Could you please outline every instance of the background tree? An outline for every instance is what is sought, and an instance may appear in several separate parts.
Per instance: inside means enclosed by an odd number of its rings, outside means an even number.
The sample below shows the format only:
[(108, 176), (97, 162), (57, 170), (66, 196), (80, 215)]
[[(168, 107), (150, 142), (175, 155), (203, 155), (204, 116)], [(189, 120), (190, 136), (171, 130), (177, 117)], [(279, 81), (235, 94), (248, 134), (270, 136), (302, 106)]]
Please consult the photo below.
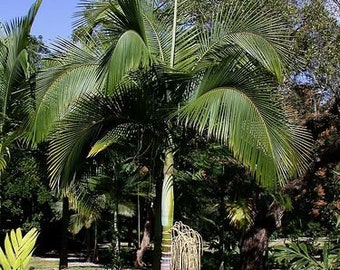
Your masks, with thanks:
[(335, 9), (330, 10), (328, 5), (330, 1), (311, 1), (302, 6), (297, 6), (293, 18), (297, 25), (295, 35), (295, 46), (296, 54), (304, 61), (303, 69), (296, 71), (289, 84), (290, 90), (284, 89), (290, 102), (290, 107), (296, 114), (297, 121), (304, 122), (312, 132), (315, 140), (315, 154), (313, 166), (303, 180), (294, 182), (288, 191), (294, 199), (294, 211), (287, 218), (284, 232), (288, 233), (290, 228), (294, 227), (297, 233), (304, 233), (310, 236), (323, 235), (332, 235), (340, 209), (336, 206), (339, 199), (337, 195), (339, 191), (338, 178), (337, 173), (339, 169), (339, 68), (340, 57), (339, 52), (339, 23), (334, 15)]
[(33, 227), (40, 230), (47, 225), (52, 217), (51, 206), (54, 201), (49, 189), (47, 176), (41, 166), (44, 162), (42, 153), (38, 151), (27, 150), (23, 146), (17, 145), (11, 145), (11, 159), (2, 175), (2, 189), (1, 194), (2, 198), (1, 227), (1, 231), (7, 231), (15, 227), (20, 227), (26, 231)]

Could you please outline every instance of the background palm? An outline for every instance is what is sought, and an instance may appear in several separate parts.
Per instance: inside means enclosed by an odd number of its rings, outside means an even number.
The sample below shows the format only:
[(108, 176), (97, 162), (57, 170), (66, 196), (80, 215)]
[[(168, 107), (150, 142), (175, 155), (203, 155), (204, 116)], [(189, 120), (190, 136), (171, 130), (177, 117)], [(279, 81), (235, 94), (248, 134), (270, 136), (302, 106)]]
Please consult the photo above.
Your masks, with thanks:
[[(112, 216), (111, 228), (111, 232), (114, 236), (114, 250), (116, 254), (120, 254), (120, 239), (122, 238), (119, 226), (119, 216), (131, 218), (135, 215), (136, 210), (134, 206), (133, 201), (137, 195), (147, 197), (145, 191), (148, 185), (148, 182), (142, 182), (142, 177), (139, 172), (139, 168), (130, 163), (124, 164), (122, 160), (117, 157), (110, 155), (106, 156), (106, 161), (101, 162), (100, 166), (96, 167), (92, 166), (95, 171), (87, 170), (83, 177), (75, 182), (70, 183), (64, 192), (69, 200), (69, 206), (72, 211), (70, 218), (69, 231), (73, 234), (78, 234), (82, 228), (85, 228), (87, 233), (87, 257), (90, 261), (91, 241), (90, 231), (93, 229), (96, 237), (97, 222), (103, 220), (103, 217), (108, 215)], [(62, 202), (58, 201), (55, 209), (60, 219), (62, 216)], [(93, 261), (98, 260), (97, 247), (95, 243)], [(94, 239), (96, 244), (97, 239)]]
[[(54, 130), (49, 152), (50, 174), (54, 186), (60, 184), (59, 179), (65, 186), (80, 169), (83, 161), (120, 141), (128, 139), (141, 142), (140, 153), (149, 153), (150, 145), (164, 149), (163, 154), (169, 154), (165, 160), (169, 162), (165, 174), (172, 167), (175, 136), (173, 127), (179, 123), (189, 126), (227, 145), (238, 159), (251, 170), (254, 176), (261, 184), (272, 187), (306, 168), (309, 144), (307, 133), (303, 130), (289, 125), (274, 89), (277, 80), (282, 81), (284, 65), (289, 60), (289, 44), (284, 25), (280, 23), (278, 16), (266, 11), (255, 1), (236, 1), (234, 5), (223, 9), (209, 24), (198, 27), (186, 17), (181, 17), (172, 24), (164, 15), (164, 22), (159, 14), (173, 8), (167, 5), (161, 9), (153, 6), (153, 1), (121, 0), (116, 3), (110, 2), (95, 2), (83, 1), (84, 11), (78, 25), (85, 29), (99, 30), (100, 37), (78, 38), (83, 42), (75, 44), (61, 40), (56, 45), (55, 57), (51, 57), (51, 66), (40, 73), (37, 84), (37, 110), (31, 115), (31, 139), (36, 142), (43, 140)], [(172, 174), (168, 178), (167, 191), (171, 193)], [(168, 217), (171, 225), (173, 212)]]
[[(10, 157), (8, 148), (11, 142), (18, 137), (20, 128), (13, 132), (15, 125), (15, 116), (18, 112), (22, 113), (20, 101), (24, 97), (30, 97), (26, 95), (32, 93), (31, 85), (35, 68), (32, 55), (30, 51), (30, 45), (33, 41), (29, 34), (35, 17), (42, 0), (38, 0), (30, 9), (27, 16), (15, 19), (8, 23), (0, 24), (0, 110), (0, 174), (5, 168), (7, 163), (6, 158)], [(22, 115), (19, 117), (22, 119)]]

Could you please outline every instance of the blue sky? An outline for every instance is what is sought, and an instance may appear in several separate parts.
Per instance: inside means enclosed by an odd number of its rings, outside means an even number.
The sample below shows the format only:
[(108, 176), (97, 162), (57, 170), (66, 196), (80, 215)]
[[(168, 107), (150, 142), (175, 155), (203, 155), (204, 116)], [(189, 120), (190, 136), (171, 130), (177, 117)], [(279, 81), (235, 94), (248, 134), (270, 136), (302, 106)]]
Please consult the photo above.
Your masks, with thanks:
[[(72, 24), (74, 20), (73, 15), (77, 8), (78, 0), (43, 0), (33, 26), (31, 33), (37, 36), (42, 35), (45, 42), (49, 43), (59, 37), (68, 38), (71, 36), (72, 28)], [(35, 0), (0, 0), (0, 22), (8, 21), (13, 18), (22, 16), (27, 14), (27, 12)]]

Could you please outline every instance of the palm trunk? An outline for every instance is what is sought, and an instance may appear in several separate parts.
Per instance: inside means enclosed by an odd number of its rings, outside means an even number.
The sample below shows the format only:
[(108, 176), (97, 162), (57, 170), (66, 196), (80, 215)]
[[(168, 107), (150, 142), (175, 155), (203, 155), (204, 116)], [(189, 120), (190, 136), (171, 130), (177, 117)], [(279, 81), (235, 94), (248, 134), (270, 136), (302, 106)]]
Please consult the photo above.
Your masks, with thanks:
[(162, 232), (162, 249), (161, 266), (161, 270), (170, 270), (171, 250), (171, 227), (173, 226), (174, 206), (173, 183), (173, 154), (171, 149), (167, 149), (165, 156), (164, 167), (163, 172), (164, 176), (162, 190), (162, 203), (161, 210)]
[(60, 256), (59, 267), (59, 269), (64, 269), (68, 268), (68, 236), (69, 216), (69, 201), (67, 196), (63, 197), (62, 216), (62, 223), (61, 242), (61, 248), (59, 256)]
[[(174, 205), (173, 182), (173, 157), (172, 140), (171, 135), (169, 136), (170, 142), (170, 147), (166, 148), (163, 170), (162, 202), (161, 209), (162, 235), (162, 243), (161, 270), (170, 270), (171, 266), (171, 227), (173, 226), (174, 212)], [(174, 12), (172, 34), (172, 40), (170, 60), (170, 67), (173, 68), (175, 63), (175, 53), (177, 22), (177, 10), (178, 0), (174, 0)]]

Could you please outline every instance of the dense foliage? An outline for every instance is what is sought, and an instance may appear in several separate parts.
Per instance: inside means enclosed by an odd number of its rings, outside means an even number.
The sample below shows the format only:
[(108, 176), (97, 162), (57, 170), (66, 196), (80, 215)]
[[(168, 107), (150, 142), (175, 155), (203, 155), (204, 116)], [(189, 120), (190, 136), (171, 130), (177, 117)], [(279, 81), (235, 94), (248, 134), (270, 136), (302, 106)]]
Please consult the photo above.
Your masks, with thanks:
[[(154, 6), (139, 10), (139, 1), (83, 1), (72, 40), (59, 40), (51, 50), (44, 47), (41, 38), (29, 37), (29, 27), (23, 24), (25, 40), (13, 65), (6, 60), (14, 43), (7, 42), (19, 38), (5, 31), (0, 43), (0, 89), (8, 99), (1, 98), (0, 135), (0, 219), (0, 229), (3, 234), (13, 228), (20, 227), (27, 231), (33, 226), (42, 230), (37, 252), (59, 250), (63, 244), (58, 238), (64, 221), (68, 230), (69, 248), (86, 252), (86, 259), (119, 267), (125, 264), (134, 265), (136, 251), (145, 243), (160, 244), (159, 219), (161, 182), (168, 152), (173, 152), (173, 158), (174, 219), (182, 221), (201, 233), (207, 247), (203, 255), (203, 269), (246, 269), (247, 253), (258, 239), (295, 239), (287, 248), (268, 249), (266, 240), (259, 247), (265, 255), (257, 267), (310, 267), (327, 263), (326, 259), (337, 265), (338, 242), (340, 217), (340, 45), (339, 2), (315, 0), (290, 1), (282, 0), (259, 1), (256, 12), (250, 10), (251, 4), (243, 6), (250, 16), (265, 8), (281, 13), (286, 33), (291, 39), (287, 46), (278, 43), (274, 46), (282, 55), (286, 70), (282, 77), (280, 63), (268, 61), (260, 52), (254, 40), (242, 43), (246, 37), (235, 35), (226, 36), (222, 43), (218, 38), (225, 29), (218, 24), (220, 12), (243, 2), (234, 0), (186, 1), (185, 8), (179, 2), (176, 52), (179, 58), (170, 58), (173, 53), (171, 44), (174, 1), (154, 1)], [(308, 171), (302, 175), (292, 173), (297, 169), (286, 160), (277, 167), (270, 157), (257, 164), (251, 156), (257, 148), (240, 147), (251, 137), (262, 138), (255, 129), (237, 129), (230, 124), (230, 134), (216, 115), (225, 116), (214, 101), (221, 97), (221, 103), (237, 109), (244, 104), (236, 94), (224, 98), (217, 92), (224, 84), (247, 89), (243, 93), (248, 94), (255, 89), (261, 89), (265, 95), (254, 96), (254, 104), (264, 111), (271, 129), (279, 128), (284, 133), (286, 123), (306, 126), (313, 136), (314, 148), (311, 161), (305, 155), (297, 164), (304, 165), (309, 160)], [(270, 29), (253, 29), (246, 15), (241, 21), (244, 28), (261, 32)], [(279, 85), (271, 105), (262, 101), (275, 92), (266, 88)], [(151, 251), (145, 248), (144, 263), (151, 265)], [(295, 129), (295, 140), (308, 135), (301, 129)], [(289, 150), (299, 152), (304, 147), (279, 148), (280, 154)], [(16, 68), (18, 77), (11, 82), (8, 73)], [(234, 17), (228, 12), (228, 23), (232, 23), (239, 11), (234, 9)], [(289, 135), (280, 137), (274, 129), (273, 136), (286, 142)], [(319, 246), (319, 237), (328, 237), (321, 250)], [(235, 118), (224, 119), (228, 124), (243, 115), (235, 113)], [(312, 239), (309, 244), (299, 242), (303, 236)], [(317, 260), (319, 252), (324, 252), (323, 261)], [(273, 142), (263, 140), (263, 148)], [(285, 105), (283, 110), (276, 106), (280, 102)], [(97, 249), (104, 243), (107, 251)], [(257, 173), (259, 164), (266, 169)], [(125, 55), (126, 48), (135, 54)], [(278, 174), (282, 178), (277, 182), (273, 181)], [(257, 153), (267, 158), (266, 151)], [(29, 114), (32, 119), (24, 126)], [(59, 234), (51, 237), (52, 229)], [(36, 10), (32, 9), (29, 19), (33, 16)], [(267, 39), (277, 40), (274, 34)], [(281, 116), (290, 116), (287, 122)], [(285, 179), (294, 174), (295, 179)], [(247, 115), (254, 113), (250, 108)]]

